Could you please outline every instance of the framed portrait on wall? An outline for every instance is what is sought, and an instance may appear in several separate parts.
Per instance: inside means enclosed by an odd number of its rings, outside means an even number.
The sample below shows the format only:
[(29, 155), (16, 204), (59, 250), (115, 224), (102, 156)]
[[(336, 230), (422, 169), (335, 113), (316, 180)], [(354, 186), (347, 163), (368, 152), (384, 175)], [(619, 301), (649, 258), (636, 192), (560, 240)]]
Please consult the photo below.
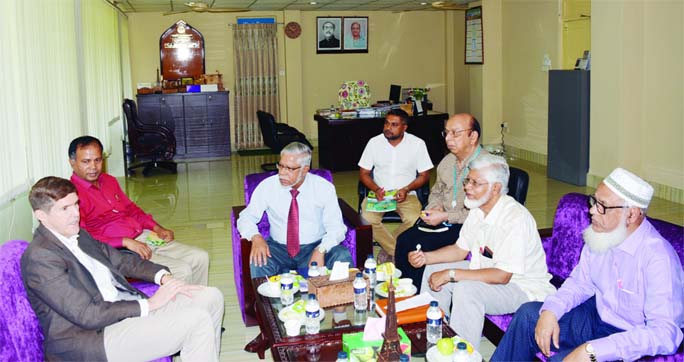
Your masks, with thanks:
[(325, 53), (338, 53), (342, 52), (342, 17), (317, 17), (317, 45), (316, 49), (318, 54)]
[(343, 27), (344, 31), (343, 38), (343, 49), (345, 53), (368, 53), (368, 17), (344, 17), (343, 22)]

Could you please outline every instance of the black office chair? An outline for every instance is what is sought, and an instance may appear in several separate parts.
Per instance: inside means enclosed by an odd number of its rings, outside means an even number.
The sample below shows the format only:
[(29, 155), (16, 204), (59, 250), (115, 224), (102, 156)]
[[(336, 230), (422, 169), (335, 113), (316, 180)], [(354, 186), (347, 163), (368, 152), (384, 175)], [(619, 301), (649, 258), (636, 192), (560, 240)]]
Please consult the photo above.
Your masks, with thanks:
[(512, 197), (517, 200), (520, 204), (524, 205), (526, 201), (527, 194), (529, 182), (529, 176), (527, 172), (521, 169), (514, 167), (509, 167), (510, 174), (508, 184), (508, 195)]
[(129, 174), (134, 174), (136, 168), (143, 167), (143, 175), (148, 176), (153, 168), (163, 168), (173, 173), (177, 173), (177, 165), (172, 160), (176, 153), (176, 139), (172, 131), (162, 125), (143, 124), (138, 118), (136, 105), (134, 101), (129, 99), (125, 99), (122, 105), (127, 122), (128, 134), (128, 142), (133, 153), (134, 160), (134, 164), (126, 166)]
[[(429, 184), (429, 180), (420, 188), (416, 190), (416, 195), (421, 204), (423, 209), (427, 204), (430, 191)], [(362, 203), (364, 199), (367, 195), (370, 190), (359, 180), (357, 188), (358, 196), (358, 206), (357, 210), (360, 215), (362, 212)], [(398, 223), (402, 222), (400, 215), (394, 211), (389, 212), (385, 212), (382, 221), (385, 222), (393, 222)], [(371, 179), (373, 174), (371, 169)]]
[[(258, 109), (257, 115), (264, 142), (265, 145), (269, 147), (274, 154), (278, 154), (289, 143), (297, 141), (305, 144), (313, 150), (313, 147), (310, 142), (306, 139), (306, 136), (295, 128), (283, 123), (278, 123), (272, 114), (259, 110)], [(261, 165), (261, 168), (265, 171), (272, 171), (276, 169), (275, 163), (266, 163)]]

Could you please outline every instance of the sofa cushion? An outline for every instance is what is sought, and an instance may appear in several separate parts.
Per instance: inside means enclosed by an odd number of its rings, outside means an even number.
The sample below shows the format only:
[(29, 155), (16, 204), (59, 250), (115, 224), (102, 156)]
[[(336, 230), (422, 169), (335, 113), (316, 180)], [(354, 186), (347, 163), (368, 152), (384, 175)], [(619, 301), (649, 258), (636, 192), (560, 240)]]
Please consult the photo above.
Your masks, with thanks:
[(545, 249), (547, 257), (547, 263), (549, 272), (554, 275), (559, 277), (563, 280), (567, 278), (575, 266), (578, 262), (584, 242), (582, 236), (582, 232), (590, 223), (587, 196), (579, 193), (571, 193), (563, 196), (560, 200), (554, 217), (553, 232), (550, 242), (546, 246), (552, 249)]
[(37, 318), (30, 304), (21, 278), (20, 259), (28, 245), (28, 242), (21, 240), (6, 241), (0, 248), (0, 361), (43, 361), (43, 350), (42, 346), (44, 338)]

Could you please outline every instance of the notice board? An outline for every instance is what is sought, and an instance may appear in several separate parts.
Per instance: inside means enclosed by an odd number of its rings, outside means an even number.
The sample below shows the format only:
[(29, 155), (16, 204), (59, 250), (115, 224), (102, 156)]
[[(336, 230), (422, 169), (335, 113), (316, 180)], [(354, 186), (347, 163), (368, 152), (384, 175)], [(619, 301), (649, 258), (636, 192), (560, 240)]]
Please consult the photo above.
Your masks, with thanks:
[(484, 64), (483, 39), (482, 6), (478, 6), (466, 10), (465, 19), (466, 24), (465, 25), (466, 29), (465, 36), (465, 64)]

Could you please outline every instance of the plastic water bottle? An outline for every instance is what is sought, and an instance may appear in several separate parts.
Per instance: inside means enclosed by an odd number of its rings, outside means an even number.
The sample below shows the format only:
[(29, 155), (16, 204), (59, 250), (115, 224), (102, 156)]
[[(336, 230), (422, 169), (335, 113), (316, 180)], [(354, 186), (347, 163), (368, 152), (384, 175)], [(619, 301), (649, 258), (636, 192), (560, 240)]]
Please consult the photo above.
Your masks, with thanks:
[(356, 274), (356, 277), (353, 283), (354, 293), (354, 309), (357, 311), (362, 311), (368, 308), (367, 288), (367, 284), (363, 276), (360, 272)]
[(292, 304), (294, 301), (294, 288), (293, 290), (294, 279), (290, 273), (285, 273), (281, 275), (281, 292), (280, 296), (282, 304), (286, 306)]
[(317, 277), (321, 275), (320, 269), (318, 267), (317, 262), (313, 261), (310, 265), (309, 269), (308, 270), (308, 278)]
[(466, 343), (462, 342), (458, 342), (460, 343), (457, 343), (457, 349), (453, 355), (452, 360), (452, 362), (469, 362), (470, 360), (469, 355), (467, 351), (467, 347)]
[(374, 258), (373, 259), (373, 254), (369, 254), (364, 264), (364, 274), (369, 278), (370, 284), (371, 289), (375, 288), (376, 284), (376, 270), (377, 264)]
[(427, 339), (428, 343), (432, 344), (436, 344), (438, 340), (442, 338), (442, 314), (437, 301), (431, 301), (430, 306), (427, 311), (427, 323), (426, 327), (427, 333)]
[(346, 352), (342, 351), (341, 350), (338, 354), (336, 362), (348, 362), (348, 356)]
[(306, 315), (305, 324), (306, 334), (318, 334), (320, 330), (320, 309), (319, 304), (314, 294), (309, 294), (309, 299), (305, 306), (305, 311)]

